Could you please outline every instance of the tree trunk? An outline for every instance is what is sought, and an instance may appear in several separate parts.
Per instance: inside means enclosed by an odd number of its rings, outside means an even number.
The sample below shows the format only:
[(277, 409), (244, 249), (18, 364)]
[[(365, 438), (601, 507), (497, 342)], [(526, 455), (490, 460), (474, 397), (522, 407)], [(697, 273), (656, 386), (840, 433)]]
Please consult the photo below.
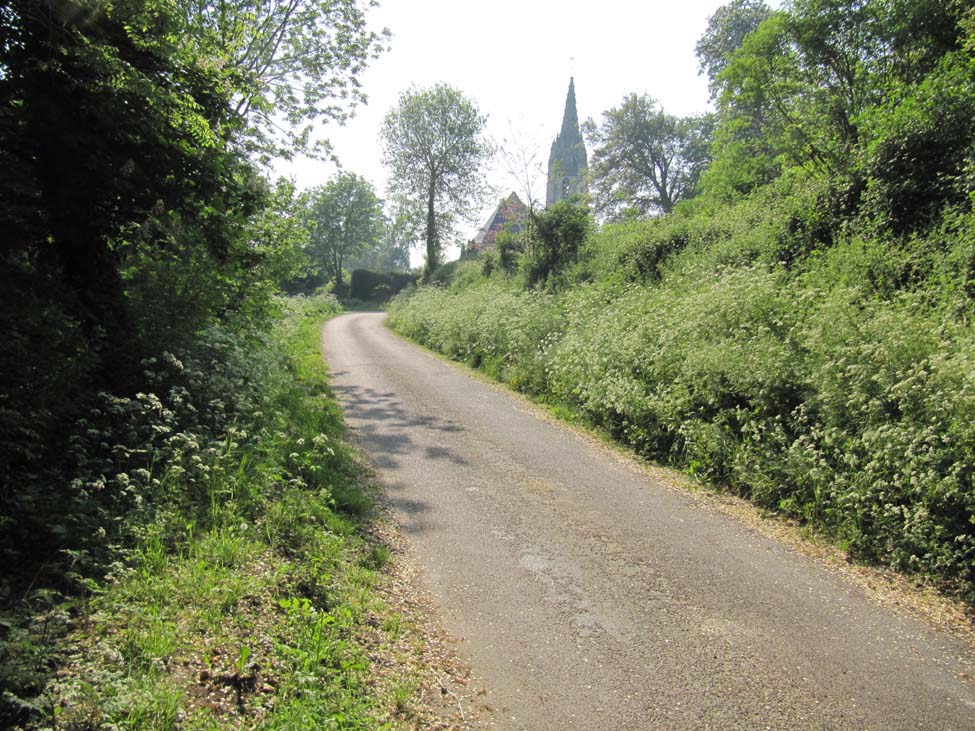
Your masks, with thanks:
[(437, 268), (439, 261), (439, 243), (437, 240), (437, 235), (435, 217), (435, 197), (436, 191), (434, 179), (431, 179), (428, 192), (427, 211), (426, 240), (427, 254), (425, 267), (423, 277), (423, 282), (428, 282), (433, 272)]

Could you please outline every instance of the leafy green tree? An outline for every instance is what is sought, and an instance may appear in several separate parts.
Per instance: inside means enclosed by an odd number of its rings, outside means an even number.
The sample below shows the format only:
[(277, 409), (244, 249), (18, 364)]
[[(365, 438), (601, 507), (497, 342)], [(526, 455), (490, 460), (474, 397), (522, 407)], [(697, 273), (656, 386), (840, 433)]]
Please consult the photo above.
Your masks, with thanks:
[(5, 154), (24, 194), (4, 204), (17, 263), (34, 282), (60, 283), (60, 305), (74, 313), (98, 363), (96, 377), (109, 387), (124, 387), (136, 375), (139, 357), (122, 271), (133, 261), (192, 247), (222, 264), (233, 266), (241, 221), (259, 204), (264, 192), (249, 165), (222, 144), (220, 129), (233, 126), (226, 90), (227, 78), (219, 68), (200, 68), (181, 41), (183, 25), (168, 3), (43, 3), (14, 0), (0, 16), (3, 32), (0, 90)]
[(773, 13), (765, 22), (743, 39), (741, 47), (727, 59), (727, 63), (712, 82), (712, 92), (717, 94), (718, 120), (712, 148), (713, 162), (703, 177), (702, 185), (710, 194), (729, 196), (745, 193), (770, 181), (780, 175), (783, 162), (781, 155), (788, 122), (783, 119), (782, 106), (776, 98), (773, 80), (794, 76), (794, 56), (789, 50), (782, 27), (785, 21), (785, 13)]
[(340, 173), (335, 178), (311, 192), (311, 219), (314, 225), (308, 249), (313, 264), (321, 268), (335, 285), (336, 292), (344, 290), (343, 269), (346, 259), (378, 243), (383, 233), (382, 205), (371, 184), (360, 176), (352, 173)]
[(713, 126), (713, 116), (679, 118), (666, 114), (650, 96), (631, 94), (625, 97), (621, 105), (604, 113), (602, 124), (598, 126), (590, 119), (583, 126), (593, 150), (590, 172), (590, 190), (595, 210), (611, 217), (626, 212), (635, 212), (640, 214), (669, 213), (678, 201), (692, 196), (701, 174), (709, 162), (708, 148)]
[(383, 218), (382, 234), (375, 244), (349, 258), (347, 268), (360, 268), (378, 272), (405, 272), (410, 270), (410, 250), (416, 238), (416, 226), (414, 217), (406, 216), (396, 211), (384, 213)]
[(884, 0), (880, 11), (885, 35), (889, 40), (892, 57), (892, 70), (899, 83), (912, 84), (919, 83), (939, 65), (947, 54), (962, 50), (971, 32), (972, 4), (970, 0)]
[(188, 43), (194, 45), (198, 56), (208, 66), (219, 67), (232, 83), (230, 105), (245, 149), (264, 158), (302, 153), (321, 154), (329, 151), (328, 141), (312, 139), (314, 124), (321, 121), (346, 122), (355, 106), (367, 100), (358, 80), (367, 63), (381, 53), (388, 30), (378, 34), (367, 28), (366, 8), (373, 3), (345, 0), (176, 0), (185, 22)]
[[(873, 110), (865, 119), (862, 126), (869, 141), (864, 156), (868, 190), (867, 201), (871, 216), (890, 225), (897, 232), (915, 231), (935, 223), (945, 206), (970, 206), (973, 187), (973, 150), (975, 146), (975, 96), (971, 91), (975, 86), (975, 66), (970, 49), (948, 51), (937, 66), (917, 84), (904, 84), (883, 107)], [(975, 14), (966, 23), (970, 47), (975, 49)]]
[[(720, 57), (727, 61), (712, 79), (712, 87), (718, 94), (719, 123), (713, 148), (715, 160), (705, 179), (705, 187), (712, 191), (745, 192), (774, 178), (783, 168), (800, 167), (806, 173), (830, 179), (853, 193), (853, 202), (865, 185), (864, 150), (871, 145), (874, 111), (895, 104), (938, 65), (946, 54), (960, 48), (959, 24), (970, 9), (970, 3), (957, 0), (794, 0), (772, 13), (741, 41), (740, 49)], [(702, 57), (702, 67), (714, 58)]]
[(557, 276), (562, 273), (577, 260), (580, 249), (594, 227), (592, 217), (586, 205), (566, 200), (562, 200), (539, 213), (536, 219), (536, 236), (525, 258), (526, 283), (531, 287), (540, 284), (553, 284)]
[(699, 72), (707, 74), (713, 98), (718, 92), (717, 78), (728, 64), (732, 55), (742, 44), (746, 36), (755, 30), (772, 12), (763, 0), (733, 0), (719, 8), (709, 17), (707, 29), (695, 46), (695, 53), (699, 62)]
[(392, 190), (408, 201), (413, 210), (425, 212), (426, 262), (423, 276), (427, 280), (440, 263), (444, 238), (451, 220), (457, 216), (471, 213), (472, 203), (483, 189), (479, 169), (490, 153), (490, 146), (484, 136), (486, 121), (473, 102), (464, 97), (459, 91), (445, 84), (438, 84), (428, 89), (412, 89), (402, 94), (397, 105), (386, 116), (382, 129), (384, 162), (390, 169)]

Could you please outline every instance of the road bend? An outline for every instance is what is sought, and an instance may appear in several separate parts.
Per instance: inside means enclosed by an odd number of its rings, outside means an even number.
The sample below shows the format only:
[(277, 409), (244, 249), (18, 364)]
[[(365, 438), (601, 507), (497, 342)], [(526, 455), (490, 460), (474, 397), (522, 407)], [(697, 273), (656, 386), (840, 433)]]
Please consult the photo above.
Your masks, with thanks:
[(322, 336), (334, 388), (350, 424), (375, 466), (442, 622), (489, 691), (486, 701), (495, 711), (477, 722), (501, 729), (563, 730), (640, 729), (975, 729), (975, 652), (968, 644), (933, 630), (903, 613), (876, 605), (844, 577), (648, 475), (607, 448), (542, 418), (517, 398), (469, 376), (390, 333), (377, 313), (354, 313), (328, 321)]

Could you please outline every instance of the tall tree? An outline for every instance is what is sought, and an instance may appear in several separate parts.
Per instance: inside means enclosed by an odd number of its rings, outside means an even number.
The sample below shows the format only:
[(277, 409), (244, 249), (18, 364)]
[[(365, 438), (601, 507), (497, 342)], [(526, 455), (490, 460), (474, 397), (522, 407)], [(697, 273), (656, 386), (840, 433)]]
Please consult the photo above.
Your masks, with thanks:
[(650, 96), (631, 94), (625, 97), (620, 107), (604, 112), (602, 124), (598, 126), (590, 118), (583, 126), (593, 150), (593, 157), (590, 169), (590, 191), (594, 207), (599, 213), (612, 217), (624, 213), (636, 212), (640, 214), (669, 213), (677, 202), (691, 196), (698, 181), (709, 160), (708, 146), (713, 126), (712, 115), (682, 118), (666, 114)]
[(480, 167), (490, 154), (490, 147), (484, 135), (486, 117), (482, 116), (474, 102), (464, 97), (462, 93), (446, 84), (438, 84), (428, 89), (412, 89), (402, 94), (397, 105), (386, 116), (382, 129), (384, 161), (391, 171), (390, 188), (410, 202), (415, 209), (425, 211), (426, 218), (425, 231), (426, 255), (424, 278), (428, 279), (441, 260), (443, 240), (452, 217), (468, 214), (482, 189)]
[[(214, 314), (238, 300), (236, 293), (223, 291), (242, 286), (241, 271), (252, 269), (257, 250), (246, 238), (248, 219), (266, 203), (267, 187), (242, 152), (240, 142), (257, 123), (254, 110), (269, 116), (274, 84), (311, 84), (316, 90), (282, 103), (282, 120), (340, 114), (365, 60), (377, 42), (361, 28), (361, 13), (353, 0), (317, 0), (314, 30), (295, 23), (311, 22), (310, 0), (245, 0), (233, 3), (197, 0), (104, 3), (93, 0), (7, 0), (0, 10), (0, 135), (5, 143), (0, 154), (0, 182), (17, 195), (3, 196), (0, 212), (12, 254), (4, 264), (24, 268), (33, 286), (43, 278), (78, 321), (102, 372), (97, 376), (115, 386), (141, 371), (132, 315), (131, 283), (147, 281), (138, 275), (159, 259), (193, 261), (212, 274), (210, 286), (187, 287)], [(324, 54), (312, 65), (296, 66), (298, 52)]]
[(230, 124), (225, 90), (228, 80), (218, 68), (201, 69), (180, 40), (183, 27), (168, 3), (118, 3), (20, 0), (6, 4), (0, 18), (0, 95), (6, 171), (12, 168), (24, 197), (7, 199), (3, 214), (13, 224), (8, 241), (19, 254), (6, 262), (25, 269), (34, 287), (44, 278), (60, 284), (58, 297), (76, 317), (99, 364), (97, 378), (120, 388), (138, 368), (138, 354), (122, 274), (125, 258), (138, 252), (172, 250), (172, 228), (185, 232), (177, 247), (197, 248), (226, 261), (241, 213), (259, 198), (246, 164), (223, 147), (217, 130)]
[(712, 97), (716, 96), (719, 90), (717, 79), (719, 75), (729, 63), (731, 56), (742, 44), (746, 36), (755, 30), (772, 12), (763, 0), (733, 0), (717, 9), (709, 18), (707, 29), (695, 46), (695, 52), (699, 62), (699, 72), (707, 74)]
[(346, 122), (355, 106), (367, 100), (358, 80), (368, 61), (380, 55), (387, 32), (376, 33), (367, 27), (366, 9), (376, 2), (350, 0), (177, 0), (187, 30), (186, 43), (197, 48), (197, 55), (205, 65), (220, 68), (233, 82), (231, 109), (238, 122), (244, 148), (265, 158), (300, 153), (320, 154), (329, 152), (328, 141), (312, 139), (313, 125), (319, 121)]
[(341, 173), (333, 179), (311, 193), (311, 216), (314, 226), (310, 242), (309, 251), (314, 263), (320, 266), (335, 286), (336, 291), (343, 289), (343, 267), (347, 258), (377, 244), (383, 232), (382, 206), (371, 184), (362, 177), (352, 173)]
[(958, 24), (972, 6), (963, 0), (791, 0), (748, 35), (717, 78), (719, 108), (723, 119), (735, 119), (740, 129), (754, 129), (775, 148), (773, 154), (787, 164), (801, 165), (822, 175), (855, 175), (864, 124), (870, 124), (869, 111), (896, 99), (896, 95), (931, 71), (945, 53), (958, 47)]

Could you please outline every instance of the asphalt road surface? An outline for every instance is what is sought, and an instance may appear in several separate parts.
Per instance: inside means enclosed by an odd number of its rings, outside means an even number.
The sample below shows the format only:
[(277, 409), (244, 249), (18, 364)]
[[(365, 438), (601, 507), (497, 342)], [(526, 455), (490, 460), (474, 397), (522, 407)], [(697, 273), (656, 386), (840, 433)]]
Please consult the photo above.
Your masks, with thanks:
[(971, 647), (894, 610), (878, 607), (847, 579), (677, 490), (658, 483), (609, 449), (538, 416), (520, 400), (451, 367), (387, 331), (379, 313), (355, 313), (333, 319), (325, 326), (323, 343), (334, 386), (349, 423), (373, 460), (442, 622), (487, 688), (494, 713), (480, 721), (501, 729), (934, 729), (975, 730), (975, 654)]

